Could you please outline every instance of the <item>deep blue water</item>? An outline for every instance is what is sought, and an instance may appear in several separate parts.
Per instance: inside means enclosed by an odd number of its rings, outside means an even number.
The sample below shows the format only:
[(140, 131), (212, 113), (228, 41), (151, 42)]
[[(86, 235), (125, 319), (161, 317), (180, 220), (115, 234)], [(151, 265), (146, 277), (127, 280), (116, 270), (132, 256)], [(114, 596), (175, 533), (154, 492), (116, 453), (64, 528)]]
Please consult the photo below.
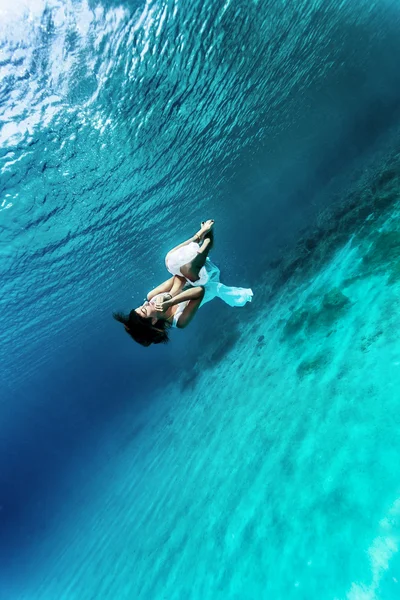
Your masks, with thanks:
[[(99, 565), (84, 546), (123, 536), (127, 505), (143, 516), (143, 508), (157, 500), (179, 508), (183, 540), (165, 569), (171, 573), (185, 553), (196, 556), (196, 544), (190, 541), (191, 521), (185, 530), (185, 502), (177, 492), (191, 479), (185, 470), (190, 461), (202, 463), (191, 443), (184, 467), (173, 455), (156, 476), (149, 474), (146, 458), (154, 453), (154, 465), (176, 447), (176, 439), (164, 439), (163, 414), (198, 398), (218, 404), (229, 388), (242, 390), (236, 401), (261, 392), (244, 348), (241, 387), (234, 387), (238, 370), (231, 361), (245, 344), (240, 336), (262, 327), (265, 306), (276, 307), (277, 296), (290, 288), (290, 311), (297, 302), (289, 267), (276, 276), (275, 266), (297, 259), (293, 272), (304, 262), (299, 248), (306, 238), (313, 250), (316, 227), (327, 228), (321, 260), (307, 270), (309, 281), (339, 247), (326, 242), (337, 235), (332, 215), (361, 177), (375, 172), (397, 145), (400, 120), (400, 11), (397, 1), (209, 0), (203, 2), (161, 1), (0, 0), (0, 268), (2, 293), (0, 299), (0, 590), (6, 599), (169, 598), (224, 598), (336, 598), (364, 577), (360, 559), (347, 556), (345, 546), (322, 557), (319, 574), (329, 581), (322, 591), (315, 581), (299, 593), (282, 585), (286, 574), (296, 566), (289, 551), (298, 522), (290, 530), (271, 511), (274, 535), (259, 545), (255, 523), (247, 528), (233, 563), (253, 557), (260, 570), (248, 571), (244, 589), (233, 577), (240, 567), (229, 564), (218, 545), (204, 553), (204, 564), (220, 564), (219, 586), (206, 585), (210, 567), (198, 567), (192, 587), (183, 575), (167, 581), (155, 566), (154, 552), (146, 550), (129, 571), (111, 567), (124, 552), (113, 541)], [(189, 329), (174, 334), (168, 347), (139, 348), (111, 318), (112, 310), (137, 306), (147, 291), (165, 278), (164, 256), (171, 247), (193, 234), (204, 217), (216, 219), (216, 244), (213, 256), (228, 283), (253, 287), (256, 299), (240, 314), (216, 303), (204, 306)], [(379, 467), (396, 462), (382, 455), (376, 466), (365, 455), (364, 510), (365, 523), (386, 514), (396, 495), (394, 479), (382, 482), (382, 507), (370, 490)], [(325, 509), (366, 542), (359, 555), (364, 556), (377, 533), (365, 530), (337, 491), (338, 501)], [(117, 492), (125, 504), (109, 507), (108, 521), (97, 516), (112, 490), (130, 479), (130, 467), (141, 481), (133, 490)], [(299, 486), (294, 465), (278, 468), (272, 459), (269, 485), (281, 478), (282, 490), (295, 491)], [(141, 547), (140, 535), (156, 536), (165, 520), (157, 511), (123, 546)], [(212, 440), (221, 451), (233, 436), (235, 416), (222, 427), (222, 406)], [(381, 576), (365, 594), (348, 598), (397, 598)], [(338, 244), (348, 242), (371, 210), (341, 229)], [(260, 471), (269, 444), (258, 443), (247, 451)], [(205, 483), (202, 487), (215, 520), (224, 512)], [(249, 497), (243, 512), (257, 515), (259, 505)], [(173, 471), (177, 487), (159, 497)], [(386, 203), (373, 214), (388, 218), (393, 205)], [(284, 379), (291, 358), (274, 366)], [(59, 563), (62, 545), (77, 550)], [(362, 443), (389, 435), (384, 427)], [(324, 421), (323, 410), (315, 408), (316, 428)], [(93, 543), (88, 532), (78, 535), (93, 518)], [(328, 405), (336, 400), (320, 380)], [(287, 570), (271, 569), (271, 561), (281, 560)], [(287, 374), (292, 396), (301, 393)], [(226, 489), (248, 484), (225, 480)], [(278, 419), (292, 423), (292, 410)], [(396, 415), (393, 391), (389, 413)], [(315, 482), (309, 486), (311, 499), (318, 488)], [(169, 547), (171, 537), (163, 534), (163, 546)], [(265, 566), (269, 581), (258, 579)], [(207, 527), (196, 513), (196, 527)], [(137, 583), (154, 579), (154, 588)], [(215, 464), (230, 458), (215, 454)], [(360, 206), (368, 202), (356, 194)], [(279, 392), (270, 402), (280, 403)]]

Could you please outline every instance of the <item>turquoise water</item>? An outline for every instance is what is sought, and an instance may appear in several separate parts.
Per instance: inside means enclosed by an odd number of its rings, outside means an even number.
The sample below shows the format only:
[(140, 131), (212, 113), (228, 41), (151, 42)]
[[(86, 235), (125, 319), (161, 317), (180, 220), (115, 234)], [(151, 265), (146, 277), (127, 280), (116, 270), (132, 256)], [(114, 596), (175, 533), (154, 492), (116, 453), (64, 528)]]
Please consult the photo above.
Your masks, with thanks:
[[(0, 598), (5, 600), (258, 599), (392, 600), (399, 597), (400, 559), (399, 419), (400, 347), (397, 334), (400, 303), (400, 157), (398, 150), (400, 115), (400, 11), (395, 1), (268, 2), (88, 1), (0, 1), (0, 264), (2, 291), (0, 298)], [(136, 347), (111, 318), (112, 310), (138, 305), (147, 291), (165, 278), (164, 254), (210, 217), (216, 219), (215, 259), (227, 284), (254, 288), (254, 302), (237, 311), (215, 301), (201, 309), (189, 329), (175, 332), (168, 347)]]

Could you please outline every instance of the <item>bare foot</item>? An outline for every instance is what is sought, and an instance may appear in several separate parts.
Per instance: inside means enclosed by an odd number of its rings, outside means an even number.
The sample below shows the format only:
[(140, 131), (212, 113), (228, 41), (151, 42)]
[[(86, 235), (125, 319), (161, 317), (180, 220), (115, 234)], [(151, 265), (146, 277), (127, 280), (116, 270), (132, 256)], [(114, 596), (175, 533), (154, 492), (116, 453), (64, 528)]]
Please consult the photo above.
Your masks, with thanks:
[(215, 221), (213, 220), (202, 221), (201, 226), (202, 238), (208, 233), (209, 233), (214, 225)]
[[(213, 220), (208, 220), (201, 223), (201, 235), (200, 240), (202, 244), (199, 253), (205, 252), (208, 246), (208, 250), (207, 252), (211, 250), (213, 246), (214, 240), (214, 232), (213, 228), (215, 221)], [(205, 242), (207, 243), (205, 247)]]

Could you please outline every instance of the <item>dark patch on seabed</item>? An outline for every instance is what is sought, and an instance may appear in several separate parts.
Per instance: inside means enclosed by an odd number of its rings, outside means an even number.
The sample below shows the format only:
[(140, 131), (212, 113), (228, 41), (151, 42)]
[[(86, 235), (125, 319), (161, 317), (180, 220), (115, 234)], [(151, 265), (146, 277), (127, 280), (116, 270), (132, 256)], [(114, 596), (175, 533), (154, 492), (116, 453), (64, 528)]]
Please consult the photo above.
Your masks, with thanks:
[[(305, 237), (299, 245), (300, 255), (289, 261), (289, 270), (296, 264), (291, 283), (299, 285), (322, 267), (332, 256), (333, 252), (351, 240), (351, 248), (357, 248), (359, 260), (354, 263), (354, 274), (341, 282), (341, 287), (335, 287), (330, 290), (322, 289), (311, 292), (301, 306), (295, 306), (286, 321), (282, 322), (282, 342), (288, 341), (292, 347), (297, 346), (304, 351), (304, 343), (316, 332), (327, 338), (336, 330), (336, 324), (351, 310), (353, 303), (347, 292), (352, 283), (375, 275), (387, 276), (386, 281), (387, 285), (392, 285), (400, 280), (400, 224), (389, 218), (398, 207), (400, 187), (400, 155), (393, 155), (379, 170), (368, 174), (356, 184), (342, 203), (325, 220), (326, 225), (315, 230), (315, 237)], [(322, 370), (330, 361), (329, 347), (324, 344), (315, 355), (301, 358), (296, 370), (297, 374), (300, 378)], [(370, 346), (380, 338), (383, 332), (379, 327), (374, 333), (362, 338), (360, 348), (362, 352), (368, 352)], [(275, 291), (287, 273), (286, 264), (275, 282)]]
[[(236, 344), (240, 338), (241, 333), (239, 328), (240, 318), (236, 311), (226, 311), (224, 306), (220, 307), (207, 317), (207, 330), (200, 330), (198, 343), (204, 350), (200, 356), (197, 347), (193, 351), (188, 347), (186, 354), (187, 363), (190, 367), (185, 372), (181, 381), (182, 390), (193, 387), (197, 380), (198, 375), (205, 369), (210, 368), (224, 361), (231, 350)], [(210, 336), (210, 331), (216, 332), (216, 335)], [(241, 311), (243, 317), (244, 311)]]
[[(355, 280), (369, 277), (374, 274), (388, 273), (387, 285), (400, 281), (400, 224), (384, 232), (379, 229), (399, 200), (400, 182), (400, 154), (391, 154), (376, 167), (368, 169), (347, 191), (341, 199), (331, 203), (330, 208), (320, 215), (317, 224), (304, 231), (294, 250), (266, 263), (262, 282), (255, 289), (254, 305), (273, 301), (284, 285), (289, 292), (308, 280), (330, 260), (335, 252), (351, 239), (353, 244), (360, 248), (363, 257), (356, 274), (350, 279), (343, 281), (343, 288), (335, 287), (318, 291), (303, 305), (294, 307), (286, 321), (281, 321), (282, 333), (282, 342), (301, 343), (302, 338), (322, 331), (327, 338), (331, 335), (337, 322), (351, 310), (352, 302), (345, 289)], [(193, 387), (199, 373), (224, 359), (239, 340), (241, 335), (239, 322), (248, 321), (250, 328), (254, 318), (251, 311), (242, 310), (240, 316), (234, 311), (226, 311), (223, 307), (216, 310), (210, 318), (215, 320), (206, 331), (199, 332), (199, 344), (204, 350), (201, 355), (191, 353), (189, 349), (185, 357), (190, 367), (182, 381), (182, 388)], [(329, 359), (327, 353), (321, 353), (302, 360), (296, 370), (300, 377), (322, 369)], [(254, 343), (256, 352), (263, 344), (263, 339), (257, 338)], [(210, 336), (209, 331), (215, 331), (219, 334)]]
[(364, 258), (357, 277), (368, 277), (375, 272), (390, 271), (392, 281), (396, 279), (399, 268), (400, 252), (400, 232), (394, 228), (391, 232), (380, 233), (379, 228), (399, 199), (400, 181), (400, 154), (393, 155), (376, 171), (368, 172), (356, 182), (340, 202), (332, 203), (333, 208), (328, 210), (320, 216), (317, 226), (306, 230), (297, 244), (294, 251), (268, 263), (267, 280), (263, 295), (273, 299), (277, 292), (287, 283), (297, 286), (323, 267), (336, 251), (353, 237), (353, 243), (365, 248)]
[(378, 231), (380, 223), (384, 220), (399, 198), (400, 180), (400, 154), (390, 160), (389, 164), (365, 180), (360, 180), (341, 203), (321, 217), (319, 225), (305, 234), (298, 243), (294, 255), (285, 257), (273, 265), (275, 273), (269, 293), (273, 296), (290, 278), (297, 283), (322, 267), (339, 247), (348, 241), (351, 235), (356, 235), (358, 244), (364, 239), (376, 244), (376, 251), (366, 252), (363, 271), (359, 275), (369, 276), (373, 271), (380, 270), (392, 262), (392, 258), (385, 253), (389, 250), (391, 252), (396, 248), (395, 259), (399, 260), (400, 252), (398, 248), (400, 239), (396, 232), (382, 236)]
[(321, 299), (315, 304), (310, 304), (310, 306), (304, 306), (293, 311), (286, 323), (284, 327), (283, 334), (284, 338), (290, 337), (300, 332), (305, 329), (307, 333), (311, 333), (322, 327), (333, 325), (335, 322), (351, 304), (349, 298), (338, 288), (334, 288), (327, 292), (321, 291)]

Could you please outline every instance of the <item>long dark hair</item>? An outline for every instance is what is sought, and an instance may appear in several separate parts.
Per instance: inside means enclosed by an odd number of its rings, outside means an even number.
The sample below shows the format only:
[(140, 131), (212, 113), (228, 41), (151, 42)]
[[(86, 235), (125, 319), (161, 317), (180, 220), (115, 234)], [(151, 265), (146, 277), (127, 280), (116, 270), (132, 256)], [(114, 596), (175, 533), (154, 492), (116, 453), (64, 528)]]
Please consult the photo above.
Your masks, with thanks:
[(167, 343), (169, 340), (168, 331), (170, 324), (163, 320), (159, 320), (154, 324), (152, 323), (151, 318), (146, 318), (141, 316), (134, 309), (127, 315), (120, 312), (113, 313), (114, 319), (123, 324), (128, 334), (138, 343), (146, 347), (152, 344)]

